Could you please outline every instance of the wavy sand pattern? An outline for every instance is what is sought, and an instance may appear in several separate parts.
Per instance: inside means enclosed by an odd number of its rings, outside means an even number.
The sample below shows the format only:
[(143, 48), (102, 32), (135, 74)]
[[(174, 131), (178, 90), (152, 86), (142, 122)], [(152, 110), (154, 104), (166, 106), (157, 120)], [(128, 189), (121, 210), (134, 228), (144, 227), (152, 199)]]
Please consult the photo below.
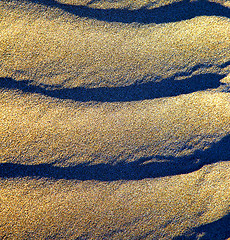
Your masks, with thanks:
[(230, 5), (228, 0), (143, 0), (45, 0), (1, 0), (0, 5), (0, 231), (0, 239), (175, 239), (230, 240), (230, 50)]

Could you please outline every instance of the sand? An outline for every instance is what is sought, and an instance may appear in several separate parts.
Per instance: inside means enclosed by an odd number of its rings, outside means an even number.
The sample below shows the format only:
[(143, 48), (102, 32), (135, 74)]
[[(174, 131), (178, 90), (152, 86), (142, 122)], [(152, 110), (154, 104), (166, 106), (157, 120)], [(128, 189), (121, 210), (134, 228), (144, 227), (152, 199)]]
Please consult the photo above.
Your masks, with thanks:
[(229, 220), (230, 206), (230, 44), (229, 1), (134, 1), (40, 0), (2, 0), (0, 4), (0, 181), (0, 239), (220, 239), (227, 240), (230, 236)]

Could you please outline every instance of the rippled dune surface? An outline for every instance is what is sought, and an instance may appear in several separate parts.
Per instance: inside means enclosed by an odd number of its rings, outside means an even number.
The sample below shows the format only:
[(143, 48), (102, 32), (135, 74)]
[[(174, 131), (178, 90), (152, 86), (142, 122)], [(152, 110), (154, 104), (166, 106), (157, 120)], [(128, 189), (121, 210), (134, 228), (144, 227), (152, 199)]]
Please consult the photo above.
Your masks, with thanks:
[(1, 0), (0, 5), (0, 239), (175, 239), (226, 240), (230, 238), (230, 4), (228, 0), (213, 1), (201, 0), (192, 1), (186, 0), (145, 0), (141, 1), (123, 0)]

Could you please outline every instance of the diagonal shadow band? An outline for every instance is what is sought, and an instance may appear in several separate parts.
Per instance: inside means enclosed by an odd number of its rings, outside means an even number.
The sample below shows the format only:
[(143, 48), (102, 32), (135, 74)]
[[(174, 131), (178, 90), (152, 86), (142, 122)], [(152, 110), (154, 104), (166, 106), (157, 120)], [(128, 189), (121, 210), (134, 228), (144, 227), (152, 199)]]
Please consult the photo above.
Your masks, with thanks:
[(144, 7), (140, 9), (136, 10), (122, 9), (97, 9), (91, 8), (87, 6), (75, 5), (64, 4), (54, 0), (24, 0), (30, 2), (39, 3), (49, 7), (56, 7), (75, 15), (79, 17), (83, 17), (92, 19), (96, 19), (102, 21), (111, 22), (115, 22), (130, 23), (135, 22), (143, 24), (157, 23), (156, 24), (173, 22), (191, 19), (197, 16), (220, 16), (230, 18), (230, 9), (221, 5), (221, 4), (213, 2), (209, 2), (208, 0), (197, 0), (195, 1), (185, 0), (168, 5), (157, 8), (152, 9), (148, 9)]
[(220, 161), (230, 161), (230, 135), (228, 135), (213, 145), (208, 149), (203, 151), (195, 151), (193, 155), (182, 157), (175, 157), (153, 156), (142, 158), (132, 162), (126, 162), (124, 161), (113, 165), (104, 163), (92, 165), (84, 163), (76, 165), (77, 166), (63, 167), (55, 166), (51, 164), (27, 165), (16, 163), (0, 163), (0, 177), (5, 178), (28, 177), (45, 178), (75, 180), (83, 180), (81, 181), (90, 180), (110, 181), (125, 180), (139, 180), (147, 178), (152, 178), (176, 175), (189, 173), (197, 170), (206, 164), (211, 164)]
[(173, 240), (191, 240), (198, 239), (198, 235), (199, 237), (200, 235), (199, 240), (222, 240), (226, 240), (230, 238), (230, 230), (229, 226), (230, 220), (230, 213), (220, 219), (216, 221), (212, 222), (208, 224), (202, 225), (199, 227), (192, 229), (193, 233), (191, 235), (185, 236), (181, 236), (173, 238)]
[(80, 101), (85, 102), (90, 101), (113, 102), (137, 101), (142, 100), (158, 98), (165, 97), (169, 97), (176, 96), (182, 94), (186, 94), (198, 91), (210, 89), (217, 88), (221, 85), (220, 80), (226, 75), (210, 74), (201, 74), (199, 75), (193, 76), (183, 80), (175, 80), (175, 77), (170, 78), (163, 80), (159, 82), (151, 82), (136, 84), (138, 83), (129, 86), (119, 87), (108, 87), (90, 88), (78, 87), (70, 89), (56, 89), (52, 90), (49, 85), (35, 86), (30, 84), (33, 81), (17, 81), (11, 78), (0, 78), (0, 88), (10, 89), (14, 89), (19, 90), (26, 93), (36, 93), (51, 97), (62, 99), (68, 99), (76, 101)]

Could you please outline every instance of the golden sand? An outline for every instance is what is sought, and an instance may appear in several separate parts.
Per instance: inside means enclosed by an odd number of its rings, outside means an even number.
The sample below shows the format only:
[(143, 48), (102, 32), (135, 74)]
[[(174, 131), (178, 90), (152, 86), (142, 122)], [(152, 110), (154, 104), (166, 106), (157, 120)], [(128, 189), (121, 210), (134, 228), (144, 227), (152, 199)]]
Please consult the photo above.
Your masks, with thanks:
[[(225, 239), (229, 239), (230, 183), (230, 95), (229, 76), (230, 42), (229, 1), (203, 1), (209, 8), (208, 12), (186, 19), (166, 21), (159, 15), (155, 22), (129, 22), (127, 17), (109, 21), (109, 15), (90, 17), (90, 10), (116, 11), (129, 10), (131, 15), (142, 9), (153, 11), (166, 6), (178, 8), (183, 4), (193, 4), (188, 1), (161, 0), (153, 1), (61, 0), (57, 1), (3, 0), (0, 4), (0, 226), (0, 239)], [(224, 14), (210, 14), (220, 8)], [(88, 15), (83, 16), (80, 11), (88, 11)]]

